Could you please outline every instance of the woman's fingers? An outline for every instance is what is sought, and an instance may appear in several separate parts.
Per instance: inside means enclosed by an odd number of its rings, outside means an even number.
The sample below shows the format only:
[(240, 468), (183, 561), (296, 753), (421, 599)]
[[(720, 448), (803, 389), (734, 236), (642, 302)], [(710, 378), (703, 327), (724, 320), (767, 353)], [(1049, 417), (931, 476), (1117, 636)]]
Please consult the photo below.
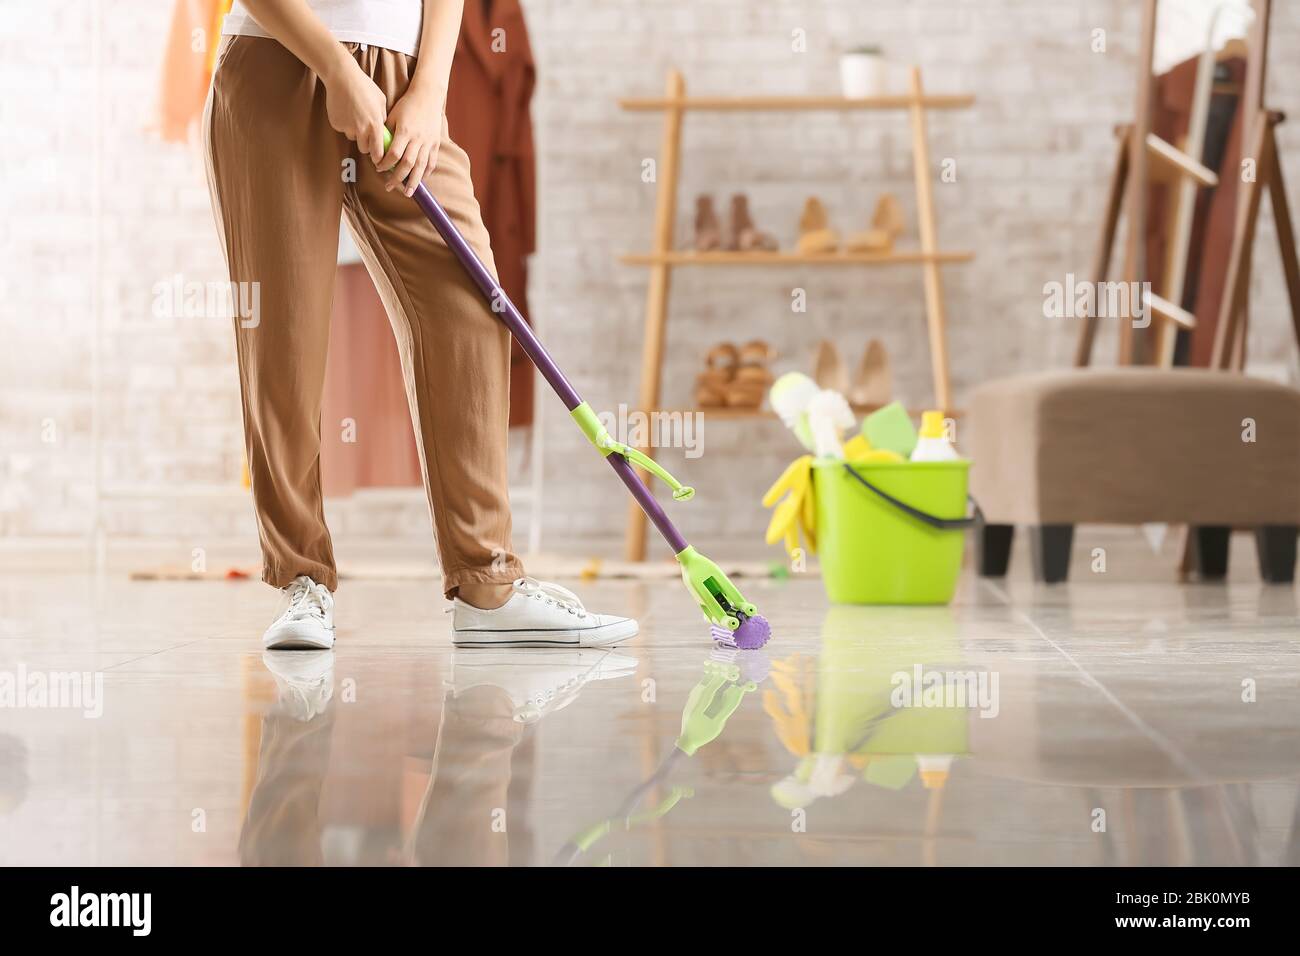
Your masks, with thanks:
[(382, 127), (382, 123), (372, 122), (362, 131), (357, 141), (359, 146), (372, 160), (378, 166), (384, 155)]
[(406, 195), (411, 197), (420, 183), (434, 171), (439, 150), (439, 142), (434, 142), (423, 147), (418, 161), (411, 174), (406, 180)]
[(393, 169), (393, 184), (400, 186), (406, 182), (407, 178), (416, 165), (423, 147), (418, 143), (413, 143), (405, 152), (403, 156)]
[(383, 160), (377, 167), (380, 172), (386, 172), (394, 168), (402, 158), (410, 143), (410, 138), (408, 134), (399, 128), (395, 133), (390, 147), (384, 155)]
[(421, 147), (418, 158), (412, 169), (411, 174), (405, 179), (406, 185), (405, 192), (408, 197), (412, 196), (428, 172), (428, 160), (431, 150), (427, 144)]

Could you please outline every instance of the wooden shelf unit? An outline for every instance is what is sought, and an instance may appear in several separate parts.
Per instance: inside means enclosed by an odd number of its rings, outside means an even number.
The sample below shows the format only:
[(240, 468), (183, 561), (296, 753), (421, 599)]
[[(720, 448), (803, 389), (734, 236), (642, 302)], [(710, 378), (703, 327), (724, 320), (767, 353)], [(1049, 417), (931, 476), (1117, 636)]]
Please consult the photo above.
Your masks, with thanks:
[(896, 249), (886, 253), (862, 253), (846, 252), (819, 254), (804, 254), (788, 252), (748, 252), (726, 251), (695, 252), (686, 250), (657, 253), (635, 253), (622, 255), (619, 262), (629, 265), (718, 266), (760, 266), (773, 267), (785, 265), (883, 265), (968, 262), (974, 259), (974, 253), (970, 251), (937, 251), (928, 253), (920, 250)]
[[(627, 111), (655, 112), (670, 110), (718, 112), (901, 110), (910, 110), (918, 101), (918, 97), (910, 94), (861, 98), (810, 96), (702, 97), (629, 98), (619, 100), (620, 107)], [(919, 97), (919, 104), (924, 109), (964, 109), (974, 105), (974, 97), (969, 95), (924, 95)]]
[[(926, 111), (968, 109), (975, 101), (971, 95), (936, 95), (924, 93), (920, 68), (911, 68), (908, 93), (857, 99), (821, 96), (793, 96), (687, 97), (683, 75), (678, 70), (669, 71), (663, 98), (623, 98), (618, 104), (627, 111), (663, 113), (663, 125), (651, 251), (621, 256), (621, 262), (650, 269), (646, 298), (646, 317), (638, 409), (659, 409), (665, 338), (672, 270), (680, 267), (861, 266), (916, 265), (922, 270), (935, 401), (933, 407), (952, 409), (949, 379), (945, 307), (939, 266), (972, 261), (973, 251), (940, 251), (937, 238), (926, 117)], [(682, 125), (686, 112), (790, 112), (794, 111), (901, 111), (910, 117), (919, 240), (918, 249), (898, 249), (885, 253), (841, 253), (805, 255), (794, 252), (698, 252), (674, 249), (681, 160)], [(646, 516), (635, 502), (629, 503), (624, 554), (629, 561), (644, 561), (646, 548)], [(733, 419), (775, 417), (760, 409), (699, 409), (716, 417)]]

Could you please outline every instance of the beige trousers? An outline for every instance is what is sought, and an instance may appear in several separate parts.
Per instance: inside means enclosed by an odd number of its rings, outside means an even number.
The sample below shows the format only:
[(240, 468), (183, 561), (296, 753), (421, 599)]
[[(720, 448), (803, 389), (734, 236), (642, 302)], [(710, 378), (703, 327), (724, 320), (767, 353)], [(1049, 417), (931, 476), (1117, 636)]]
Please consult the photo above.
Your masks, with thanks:
[[(323, 515), (320, 475), (321, 405), (340, 220), (344, 216), (388, 312), (396, 339), (448, 596), (462, 583), (506, 583), (524, 574), (511, 548), (511, 522), (507, 486), (509, 335), (412, 199), (388, 190), (372, 162), (327, 122), (324, 87), (316, 75), (274, 39), (234, 36), (223, 43), (203, 126), (211, 194), (231, 279), (242, 292), (257, 282), (257, 315), (235, 315), (235, 327), (247, 453), (264, 563), (263, 580), (281, 588), (303, 573), (333, 590), (338, 586), (332, 543)], [(436, 169), (424, 181), (489, 268), (494, 268), (489, 242), (472, 189), (468, 157), (446, 134), (446, 122)], [(390, 109), (406, 89), (416, 61), (391, 51), (346, 45), (386, 95)], [(405, 427), (395, 421), (355, 421), (356, 430)], [(344, 428), (345, 422), (325, 422), (326, 428)]]

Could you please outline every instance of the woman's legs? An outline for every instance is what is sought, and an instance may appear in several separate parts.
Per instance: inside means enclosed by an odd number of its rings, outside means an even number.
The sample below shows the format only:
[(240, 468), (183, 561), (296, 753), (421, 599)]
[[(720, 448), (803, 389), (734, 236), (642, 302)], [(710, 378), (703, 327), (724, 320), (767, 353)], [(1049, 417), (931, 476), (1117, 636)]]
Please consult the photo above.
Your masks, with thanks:
[[(509, 584), (525, 572), (512, 550), (507, 465), (510, 347), (509, 334), (414, 201), (398, 191), (386, 192), (385, 180), (365, 157), (357, 157), (355, 181), (344, 185), (344, 206), (348, 223), (385, 304), (397, 341), (442, 566), (444, 591), (486, 608), (498, 606), (511, 594)], [(435, 171), (424, 181), (486, 264), (494, 267), (489, 242), (471, 186), (468, 156), (444, 134)], [(373, 48), (356, 52), (359, 61), (388, 97), (389, 108), (406, 89), (413, 60), (392, 52)]]
[[(386, 305), (396, 335), (444, 574), (444, 589), (450, 596), (464, 584), (467, 599), (487, 608), (503, 602), (524, 570), (511, 550), (506, 451), (508, 420), (509, 336), (414, 203), (399, 193), (388, 193), (373, 165), (327, 123), (323, 87), (313, 73), (275, 40), (242, 37), (230, 40), (221, 57), (204, 126), (212, 195), (232, 282), (257, 286), (260, 307), (255, 318), (235, 322), (250, 475), (264, 559), (263, 580), (282, 588), (302, 573), (334, 590), (338, 580), (320, 492), (320, 413), (340, 213), (343, 207)], [(447, 139), (428, 184), (489, 266), (491, 253), (470, 183), (468, 157)], [(356, 54), (394, 103), (409, 81), (409, 58), (372, 48)]]
[(247, 452), (264, 565), (263, 580), (282, 589), (301, 573), (333, 590), (338, 586), (331, 540), (323, 515), (320, 482), (320, 413), (343, 189), (343, 163), (351, 144), (327, 124), (323, 87), (315, 75), (275, 40), (240, 36), (226, 42), (210, 96), (204, 130), (211, 193), (231, 279), (258, 308), (252, 318), (234, 320)]

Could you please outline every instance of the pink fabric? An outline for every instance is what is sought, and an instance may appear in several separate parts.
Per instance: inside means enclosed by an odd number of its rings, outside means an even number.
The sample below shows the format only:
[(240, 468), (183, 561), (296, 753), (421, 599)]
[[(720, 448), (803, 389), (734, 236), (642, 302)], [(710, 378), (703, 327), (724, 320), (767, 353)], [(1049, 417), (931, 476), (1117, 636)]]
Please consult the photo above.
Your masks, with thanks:
[[(321, 418), (322, 443), (321, 454), (322, 491), (327, 496), (349, 495), (358, 487), (422, 486), (421, 471), (405, 394), (398, 352), (385, 310), (364, 264), (347, 264), (337, 270)], [(348, 436), (349, 420), (355, 424), (354, 435)]]

